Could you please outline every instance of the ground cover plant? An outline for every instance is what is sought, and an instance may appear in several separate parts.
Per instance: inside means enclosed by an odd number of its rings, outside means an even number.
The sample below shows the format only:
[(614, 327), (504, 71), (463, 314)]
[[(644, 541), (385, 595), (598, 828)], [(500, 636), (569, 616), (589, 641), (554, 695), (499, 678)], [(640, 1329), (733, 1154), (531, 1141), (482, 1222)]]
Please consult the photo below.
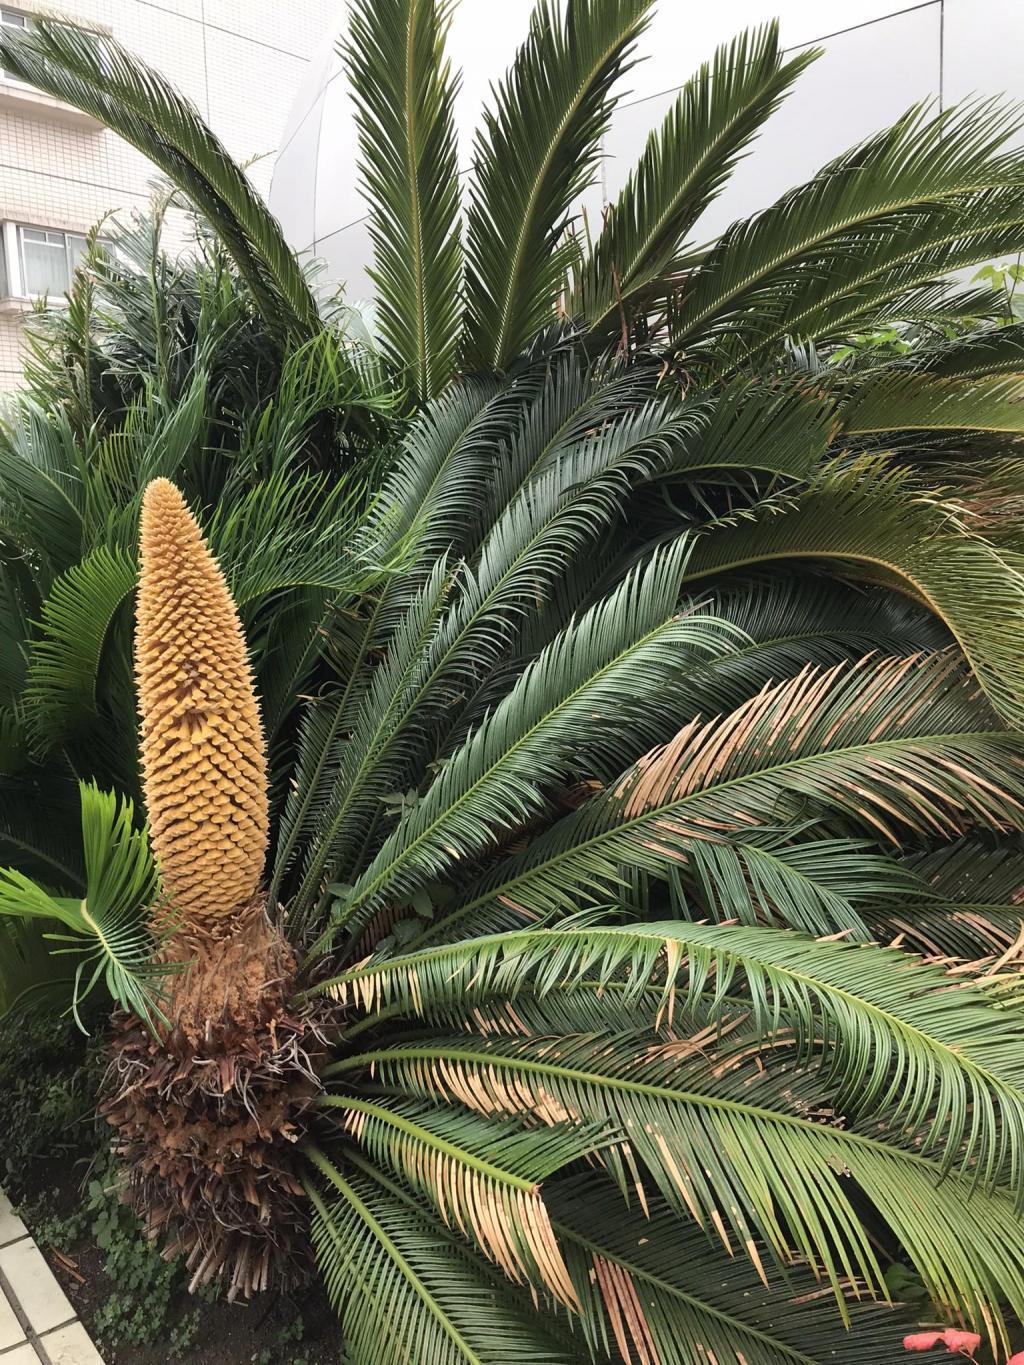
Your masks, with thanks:
[(444, 4), (357, 2), (347, 43), (375, 256), (377, 323), (324, 313), (275, 225), (189, 104), (110, 41), (51, 23), (0, 36), (3, 67), (93, 113), (149, 153), (207, 225), (199, 263), (173, 266), (143, 224), (120, 256), (98, 249), (38, 350), (29, 392), (9, 413), (0, 447), (4, 659), (4, 1004), (41, 1012), (115, 1005), (102, 1106), (128, 1198), (157, 1240), (185, 1257), (193, 1283), (243, 1298), (321, 1270), (348, 1360), (371, 1361), (891, 1362), (925, 1336), (936, 1360), (974, 1342), (1005, 1360), (1024, 1314), (1024, 1031), (1018, 965), (1024, 805), (1020, 436), (1022, 335), (1002, 291), (951, 273), (1019, 250), (1024, 206), (1021, 112), (996, 100), (907, 116), (708, 244), (700, 216), (814, 53), (785, 56), (773, 25), (737, 38), (690, 81), (591, 240), (569, 223), (650, 5), (639, 0), (538, 4), (525, 42), (483, 119), (465, 195), (457, 173)]

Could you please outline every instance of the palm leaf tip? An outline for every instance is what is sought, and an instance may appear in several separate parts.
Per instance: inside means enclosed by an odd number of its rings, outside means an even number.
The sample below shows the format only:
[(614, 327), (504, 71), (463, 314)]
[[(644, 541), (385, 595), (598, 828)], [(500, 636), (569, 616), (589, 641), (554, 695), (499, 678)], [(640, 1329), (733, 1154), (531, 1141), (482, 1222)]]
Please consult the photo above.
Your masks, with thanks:
[(151, 481), (143, 498), (140, 544), (141, 565), (135, 650), (146, 800), (165, 887), (179, 911), (200, 923), (221, 920), (256, 892), (261, 876), (268, 835), (267, 773), (262, 729), (242, 628), (224, 578), (179, 490), (165, 478)]
[(650, 134), (643, 154), (613, 205), (593, 249), (576, 274), (567, 311), (582, 318), (598, 334), (628, 323), (650, 294), (671, 289), (670, 279), (686, 238), (799, 75), (821, 53), (810, 48), (783, 64), (776, 22), (739, 34), (731, 43), (722, 46), (684, 87), (661, 127)]
[(467, 218), (467, 355), (471, 364), (487, 370), (502, 369), (549, 320), (575, 246), (562, 236), (574, 201), (592, 180), (601, 137), (611, 115), (611, 91), (618, 77), (629, 67), (634, 43), (646, 26), (653, 0), (572, 0), (562, 12), (548, 0), (537, 0), (528, 37), (495, 95), (495, 109), (487, 114), (475, 148), (473, 194)]
[(450, 7), (430, 0), (367, 0), (353, 6), (345, 55), (356, 105), (360, 145), (360, 168), (370, 204), (370, 234), (374, 249), (373, 279), (376, 286), (378, 315), (386, 349), (416, 398), (435, 397), (455, 369), (461, 317), (461, 258), (457, 150), (453, 104), (458, 84), (443, 54)]

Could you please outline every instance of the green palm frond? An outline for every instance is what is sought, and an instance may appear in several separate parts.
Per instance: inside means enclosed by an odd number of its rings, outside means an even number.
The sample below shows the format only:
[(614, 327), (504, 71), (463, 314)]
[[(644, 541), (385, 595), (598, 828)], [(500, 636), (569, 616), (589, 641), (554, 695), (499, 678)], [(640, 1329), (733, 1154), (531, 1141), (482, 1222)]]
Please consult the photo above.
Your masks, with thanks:
[(774, 317), (787, 309), (790, 290), (803, 284), (811, 264), (840, 257), (846, 249), (858, 249), (864, 237), (938, 205), (952, 213), (964, 195), (1021, 184), (1020, 156), (1005, 150), (1006, 137), (1019, 125), (1019, 111), (998, 102), (975, 102), (929, 116), (926, 106), (913, 109), (895, 124), (831, 163), (805, 185), (787, 193), (770, 208), (729, 228), (705, 259), (675, 321), (673, 342), (688, 348), (748, 334), (756, 338), (768, 330)]
[(1024, 892), (1024, 851), (1019, 840), (1011, 839), (994, 844), (968, 837), (950, 844), (916, 853), (907, 860), (915, 875), (924, 881), (935, 896), (957, 902), (969, 902), (979, 896), (989, 902), (1009, 902), (1017, 900)]
[(912, 1330), (912, 1319), (887, 1305), (848, 1305), (848, 1328), (821, 1296), (821, 1286), (807, 1268), (798, 1266), (772, 1273), (767, 1288), (747, 1262), (729, 1254), (661, 1200), (649, 1195), (646, 1213), (614, 1206), (615, 1190), (589, 1176), (555, 1184), (549, 1197), (558, 1234), (583, 1305), (579, 1328), (593, 1351), (644, 1365), (689, 1365), (703, 1356), (729, 1365), (744, 1360), (762, 1365), (827, 1365), (854, 1356), (859, 1365), (890, 1365), (901, 1358), (903, 1336)]
[(234, 501), (219, 504), (209, 519), (208, 533), (211, 546), (224, 572), (236, 602), (242, 609), (259, 600), (298, 589), (319, 588), (345, 600), (373, 590), (410, 550), (401, 540), (385, 549), (390, 562), (374, 562), (372, 538), (366, 533), (367, 504), (372, 496), (358, 479), (307, 475), (285, 468), (251, 486)]
[(898, 372), (891, 374), (882, 374), (863, 383), (842, 407), (840, 417), (844, 435), (855, 440), (883, 440), (888, 433), (939, 431), (975, 431), (1020, 436), (1024, 431), (1024, 380), (1020, 375), (975, 378), (968, 381), (933, 376), (927, 373), (905, 374)]
[[(405, 613), (389, 643), (388, 657), (367, 682), (356, 669), (345, 685), (308, 710), (304, 722), (297, 769), (302, 780), (297, 797), (287, 802), (282, 821), (282, 843), (277, 860), (275, 884), (287, 869), (289, 857), (301, 841), (306, 853), (303, 879), (291, 907), (291, 914), (302, 921), (320, 893), (325, 873), (346, 849), (346, 839), (364, 840), (384, 797), (393, 790), (416, 748), (398, 734), (400, 722), (420, 688), (424, 651), (438, 631), (440, 615), (452, 586), (445, 559), (441, 559)], [(369, 639), (376, 612), (364, 632)]]
[(1024, 929), (1024, 904), (1018, 903), (1024, 893), (1024, 854), (1014, 839), (992, 843), (969, 837), (907, 857), (906, 867), (927, 888), (928, 900), (911, 895), (896, 904), (878, 905), (867, 914), (875, 936), (884, 941), (893, 941), (923, 955), (973, 960), (986, 957), (1014, 962), (1013, 950)]
[(848, 939), (868, 940), (873, 937), (864, 916), (865, 907), (905, 902), (910, 896), (921, 897), (925, 885), (905, 867), (874, 850), (869, 842), (845, 839), (795, 838), (792, 827), (759, 830), (724, 841), (694, 841), (688, 853), (687, 878), (692, 918), (710, 917), (720, 922), (735, 919), (744, 924), (775, 923), (821, 935), (844, 933)]
[[(690, 415), (670, 402), (651, 401), (568, 449), (556, 465), (544, 470), (515, 497), (484, 540), (475, 565), (459, 574), (452, 604), (428, 638), (418, 626), (410, 633), (408, 611), (401, 629), (400, 670), (391, 676), (402, 681), (389, 695), (373, 687), (351, 725), (341, 726), (341, 705), (348, 704), (350, 689), (342, 690), (336, 724), (317, 728), (314, 740), (355, 730), (355, 743), (345, 742), (343, 762), (335, 763), (324, 749), (321, 770), (329, 762), (340, 776), (329, 820), (319, 827), (296, 903), (301, 914), (312, 901), (327, 870), (330, 876), (354, 837), (358, 845), (365, 837), (366, 794), (372, 802), (393, 788), (395, 755), (404, 758), (413, 735), (450, 710), (453, 695), (485, 676), (546, 585), (555, 583), (617, 513), (633, 481), (665, 465), (676, 442), (695, 425)], [(401, 605), (408, 594), (399, 578), (382, 601), (382, 614), (390, 613), (393, 598)], [(390, 643), (385, 632), (379, 643)]]
[(28, 659), (28, 636), (31, 630), (30, 620), (38, 612), (38, 592), (31, 570), (16, 547), (4, 543), (0, 534), (0, 706), (7, 715), (15, 705), (24, 685)]
[(853, 661), (872, 653), (901, 654), (931, 653), (948, 647), (952, 640), (939, 621), (910, 600), (874, 589), (864, 590), (828, 577), (782, 570), (762, 576), (734, 578), (730, 587), (721, 589), (710, 597), (709, 609), (745, 634), (751, 642), (693, 672), (687, 687), (687, 710), (706, 714), (737, 707), (773, 681), (796, 673), (805, 666), (830, 667), (843, 660)]
[(36, 747), (44, 754), (61, 745), (74, 728), (96, 713), (97, 689), (104, 646), (113, 618), (126, 598), (134, 591), (138, 571), (133, 560), (120, 551), (99, 547), (56, 580), (42, 606), (39, 638), (32, 640), (24, 695), (30, 734)]
[[(827, 669), (842, 661), (853, 662), (875, 651), (906, 656), (948, 648), (951, 640), (940, 624), (910, 602), (876, 592), (867, 593), (823, 577), (782, 574), (761, 579), (740, 579), (731, 591), (723, 591), (706, 598), (682, 598), (679, 610), (703, 608), (741, 632), (747, 639), (714, 658), (695, 661), (675, 678), (665, 714), (652, 708), (644, 731), (652, 744), (669, 742), (675, 735), (680, 717), (736, 709), (779, 678), (790, 677), (808, 665)], [(607, 780), (618, 775), (611, 769), (597, 733), (580, 746), (585, 769)]]
[(418, 562), (429, 570), (434, 558), (464, 548), (467, 524), (474, 525), (486, 500), (494, 468), (495, 444), (499, 444), (522, 407), (523, 396), (516, 386), (503, 388), (491, 381), (472, 380), (457, 383), (421, 412), (405, 434), (402, 447), (382, 487), (378, 504), (381, 530), (391, 529), (393, 536), (414, 534), (419, 553)]
[(919, 357), (915, 357), (917, 365), (928, 372), (944, 378), (958, 379), (981, 378), (991, 375), (1020, 374), (1024, 369), (1024, 323), (1014, 323), (1004, 327), (983, 329), (930, 348), (924, 348)]
[(73, 973), (53, 953), (46, 937), (58, 927), (56, 921), (3, 918), (0, 922), (0, 1020), (9, 1016), (61, 1010), (73, 990)]
[(583, 441), (657, 396), (652, 376), (641, 368), (623, 369), (592, 362), (577, 349), (564, 348), (544, 360), (539, 379), (525, 396), (520, 417), (506, 434), (500, 458), (495, 459), (485, 505), (474, 529), (476, 538), (467, 544), (467, 550), (474, 550), (519, 493)]
[(907, 597), (838, 580), (824, 573), (814, 574), (801, 565), (789, 568), (773, 566), (761, 572), (724, 579), (714, 595), (715, 610), (760, 645), (796, 640), (802, 644), (798, 667), (811, 660), (806, 652), (812, 641), (847, 641), (855, 656), (867, 655), (874, 647), (884, 653), (930, 652), (947, 647), (951, 638), (943, 625), (923, 607)]
[(901, 904), (891, 904), (868, 911), (866, 915), (873, 936), (879, 941), (938, 959), (955, 958), (971, 961), (986, 958), (1013, 961), (1014, 950), (1024, 928), (1024, 907), (980, 901), (962, 903), (938, 901), (917, 902), (911, 899)]
[(33, 552), (39, 563), (45, 584), (77, 562), (83, 547), (83, 453), (79, 450), (74, 430), (63, 411), (47, 412), (29, 395), (6, 411), (0, 433), (0, 531), (11, 544)]
[(993, 704), (1014, 725), (1024, 716), (1020, 691), (1020, 630), (1018, 624), (1024, 611), (1024, 580), (1019, 569), (993, 545), (958, 530), (954, 508), (916, 490), (908, 473), (879, 456), (825, 464), (791, 505), (732, 520), (696, 540), (687, 573), (694, 578), (777, 561), (811, 559), (848, 567), (848, 572), (903, 589), (934, 611), (954, 634)]
[(621, 518), (633, 487), (658, 475), (673, 463), (697, 471), (709, 460), (698, 440), (687, 450), (687, 443), (700, 428), (700, 412), (666, 399), (652, 398), (596, 430), (589, 429), (582, 439), (560, 450), (514, 493), (483, 538), (460, 580), (461, 588), (438, 639), (431, 670), (432, 678), (447, 674), (449, 686), (486, 671), (529, 617), (544, 606), (538, 594), (551, 595), (565, 574)]
[(921, 204), (920, 210), (861, 236), (851, 250), (825, 253), (812, 268), (794, 276), (773, 300), (771, 318), (762, 328), (744, 327), (740, 344), (727, 348), (731, 366), (768, 364), (788, 337), (825, 344), (833, 339), (846, 340), (852, 332), (916, 321), (931, 323), (941, 335), (943, 322), (959, 333), (966, 318), (997, 316), (1002, 303), (989, 289), (961, 289), (947, 281), (950, 273), (1015, 250), (1022, 232), (1020, 193), (1016, 186), (975, 189), (951, 202), (940, 200)]
[[(956, 978), (909, 955), (875, 946), (816, 940), (794, 932), (757, 927), (663, 923), (609, 928), (594, 926), (523, 930), (438, 948), (355, 969), (324, 986), (344, 1003), (353, 998), (368, 1012), (397, 1004), (403, 1014), (421, 1017), (504, 998), (513, 1004), (520, 989), (529, 988), (537, 1001), (553, 990), (571, 992), (576, 981), (587, 980), (587, 990), (621, 982), (625, 1002), (636, 1004), (638, 1028), (672, 1019), (676, 1007), (691, 1012), (705, 994), (714, 1012), (749, 999), (750, 1025), (767, 1041), (784, 1029), (796, 1030), (798, 1049), (826, 1051), (824, 1085), (836, 1089), (838, 1105), (878, 1116), (923, 1153), (936, 1156), (945, 1172), (954, 1168), (989, 1189), (1005, 1183), (1024, 1196), (1024, 1019), (1018, 1010), (994, 1009), (982, 992), (957, 983)], [(643, 1001), (651, 981), (662, 986), (660, 1000)]]
[(523, 672), (513, 690), (439, 774), (418, 804), (353, 887), (346, 909), (347, 922), (368, 916), (388, 897), (405, 896), (456, 862), (470, 859), (493, 845), (501, 832), (523, 824), (544, 805), (544, 793), (566, 779), (578, 744), (600, 723), (604, 750), (612, 763), (634, 749), (648, 710), (663, 705), (674, 678), (694, 655), (705, 658), (726, 651), (737, 637), (725, 624), (699, 611), (679, 617), (675, 611), (686, 548), (677, 546), (628, 577), (618, 591), (569, 628)]
[(356, 1360), (374, 1360), (383, 1365), (405, 1365), (416, 1359), (442, 1365), (484, 1365), (497, 1359), (512, 1365), (570, 1365), (578, 1357), (546, 1336), (543, 1323), (510, 1306), (508, 1291), (497, 1292), (482, 1263), (471, 1258), (380, 1174), (362, 1165), (343, 1174), (322, 1152), (306, 1149), (326, 1188), (323, 1193), (311, 1180), (305, 1186), (313, 1208), (312, 1240), (330, 1298), (340, 1315), (347, 1349)]
[[(213, 399), (211, 374), (199, 358), (173, 403), (150, 379), (144, 380), (117, 430), (100, 438), (95, 430), (86, 438), (69, 436), (77, 460), (74, 481), (76, 497), (81, 501), (79, 543), (74, 562), (101, 547), (119, 555), (135, 556), (138, 516), (143, 488), (150, 479), (163, 476), (188, 483), (205, 463), (206, 443), (210, 433)], [(60, 438), (56, 432), (36, 435), (36, 445), (49, 436), (53, 444)], [(22, 451), (21, 459), (32, 459), (31, 452)]]
[(281, 601), (271, 597), (250, 614), (246, 626), (247, 639), (255, 658), (255, 669), (263, 723), (270, 747), (288, 735), (290, 718), (301, 701), (308, 696), (308, 687), (315, 679), (323, 654), (324, 630), (332, 611), (330, 593), (319, 587), (289, 589)]
[[(17, 763), (11, 763), (11, 771), (0, 776), (0, 858), (30, 876), (39, 878), (46, 884), (81, 890), (84, 884), (81, 837), (81, 805), (77, 784), (57, 772), (22, 771)], [(40, 821), (37, 813), (46, 811), (46, 821)]]
[(549, 319), (575, 247), (561, 238), (574, 200), (589, 183), (595, 170), (599, 140), (610, 118), (610, 88), (627, 67), (632, 46), (644, 28), (652, 0), (571, 0), (563, 11), (549, 0), (537, 0), (530, 22), (530, 32), (507, 75), (494, 92), (495, 108), (484, 113), (484, 129), (477, 137), (466, 231), (468, 332), (466, 352), (469, 365), (487, 370), (503, 369)]
[(781, 1047), (768, 1058), (750, 1055), (750, 1038), (719, 1046), (711, 1057), (687, 1040), (640, 1034), (565, 1035), (554, 1038), (484, 1038), (464, 1033), (441, 1037), (434, 1033), (348, 1056), (333, 1068), (338, 1080), (371, 1067), (386, 1090), (447, 1105), (453, 1098), (475, 1112), (533, 1122), (596, 1122), (619, 1126), (623, 1144), (605, 1149), (603, 1160), (626, 1198), (637, 1195), (641, 1168), (680, 1217), (694, 1219), (731, 1252), (748, 1255), (764, 1281), (768, 1277), (757, 1248), (763, 1242), (785, 1266), (796, 1255), (826, 1281), (844, 1308), (852, 1277), (884, 1298), (881, 1266), (862, 1219), (863, 1200), (879, 1213), (938, 1303), (957, 1307), (1001, 1333), (998, 1302), (1024, 1307), (1024, 1261), (1015, 1202), (1007, 1192), (982, 1190), (974, 1176), (944, 1172), (939, 1157), (926, 1156), (871, 1114), (856, 1120), (829, 1101), (820, 1067), (803, 1068)]
[(163, 76), (109, 38), (41, 18), (28, 31), (7, 29), (0, 37), (0, 56), (6, 69), (41, 90), (88, 113), (118, 133), (150, 159), (192, 198), (223, 238), (268, 322), (279, 324), (299, 341), (320, 330), (319, 311), (301, 270), (272, 215), (195, 108)]
[[(651, 743), (668, 741), (676, 731), (679, 716), (735, 708), (768, 683), (794, 673), (807, 664), (829, 667), (839, 661), (859, 659), (873, 650), (894, 654), (929, 652), (949, 646), (950, 637), (938, 620), (908, 600), (875, 590), (865, 591), (822, 575), (778, 572), (735, 579), (729, 591), (723, 588), (708, 597), (683, 597), (680, 611), (705, 605), (712, 615), (731, 623), (748, 641), (713, 659), (694, 664), (674, 683), (675, 708), (671, 714), (649, 713)], [(512, 643), (513, 658), (499, 671), (488, 675), (467, 700), (457, 723), (446, 731), (442, 753), (452, 753), (513, 684), (518, 669), (556, 637), (580, 601), (580, 590), (566, 575), (553, 589), (553, 598), (540, 613), (523, 623), (522, 635)], [(581, 755), (595, 772), (607, 771), (597, 734), (582, 746)]]
[(1004, 831), (1019, 828), (1024, 817), (1024, 754), (1018, 734), (1000, 730), (973, 683), (947, 654), (803, 670), (795, 678), (765, 689), (722, 719), (690, 721), (668, 744), (654, 750), (580, 810), (557, 821), (528, 846), (489, 871), (428, 933), (480, 932), (615, 899), (622, 884), (621, 867), (632, 866), (661, 877), (684, 865), (694, 840), (743, 838), (749, 831), (817, 816), (895, 846), (908, 837), (952, 838), (975, 827)]
[(717, 195), (763, 125), (804, 69), (820, 54), (812, 48), (783, 63), (778, 43), (778, 25), (774, 23), (743, 33), (715, 53), (685, 85), (660, 129), (651, 133), (642, 156), (613, 205), (593, 248), (580, 268), (566, 306), (569, 316), (580, 316), (598, 337), (616, 333), (633, 313), (636, 303), (673, 263), (681, 245), (705, 209)]
[(309, 465), (310, 437), (317, 423), (342, 427), (395, 414), (397, 400), (376, 355), (365, 346), (333, 328), (325, 327), (304, 343), (291, 349), (284, 357), (275, 391), (264, 397), (258, 412), (246, 420), (242, 441), (243, 463), (269, 475), (284, 469)]
[(80, 1005), (100, 984), (122, 1008), (153, 1024), (156, 1018), (166, 1023), (160, 1007), (160, 980), (176, 968), (154, 961), (155, 941), (145, 919), (156, 897), (158, 877), (146, 830), (133, 828), (133, 805), (84, 782), (80, 786), (82, 840), (85, 868), (85, 893), (82, 899), (57, 897), (13, 867), (0, 871), (0, 913), (18, 919), (58, 921), (63, 931), (46, 934), (56, 946), (50, 951), (79, 959), (74, 971), (73, 1008), (78, 1019)]
[(388, 354), (413, 395), (423, 400), (436, 396), (456, 369), (462, 317), (458, 171), (453, 103), (458, 83), (444, 57), (444, 42), (450, 19), (448, 5), (430, 0), (365, 0), (350, 13), (347, 64), (356, 103), (360, 142), (360, 167), (370, 205), (369, 229), (376, 256), (372, 276), (376, 286), (379, 323)]
[[(807, 478), (824, 456), (838, 426), (832, 398), (820, 388), (799, 379), (791, 383), (776, 381), (770, 385), (748, 380), (734, 380), (706, 399), (707, 413), (692, 439), (684, 439), (662, 477), (693, 477), (700, 470), (732, 469), (758, 471), (795, 478)], [(693, 401), (698, 410), (703, 406), (699, 398)]]

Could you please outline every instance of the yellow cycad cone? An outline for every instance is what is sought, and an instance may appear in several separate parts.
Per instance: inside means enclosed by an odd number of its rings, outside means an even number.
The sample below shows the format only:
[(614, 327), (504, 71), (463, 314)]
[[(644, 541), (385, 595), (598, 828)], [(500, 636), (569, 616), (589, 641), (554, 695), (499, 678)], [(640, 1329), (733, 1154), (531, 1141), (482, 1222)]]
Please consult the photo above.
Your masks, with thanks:
[(261, 879), (268, 835), (266, 756), (261, 724), (242, 627), (226, 582), (179, 490), (167, 479), (157, 479), (148, 485), (142, 501), (139, 586), (135, 643), (135, 667), (139, 693), (144, 787), (153, 841), (167, 894), (186, 927), (217, 934), (235, 910), (255, 894)]

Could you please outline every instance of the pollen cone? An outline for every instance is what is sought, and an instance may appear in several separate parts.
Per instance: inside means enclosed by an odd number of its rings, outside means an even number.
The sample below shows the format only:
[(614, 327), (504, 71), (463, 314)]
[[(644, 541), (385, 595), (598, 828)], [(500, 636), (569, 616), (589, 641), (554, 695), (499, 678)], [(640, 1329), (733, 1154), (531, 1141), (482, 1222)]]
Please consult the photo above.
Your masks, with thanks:
[(226, 582), (179, 490), (165, 478), (151, 482), (144, 493), (141, 519), (140, 572), (135, 643), (135, 666), (139, 695), (144, 786), (153, 844), (161, 866), (164, 888), (184, 927), (216, 936), (233, 925), (233, 911), (252, 898), (261, 880), (268, 833), (266, 761), (262, 729), (242, 628)]

